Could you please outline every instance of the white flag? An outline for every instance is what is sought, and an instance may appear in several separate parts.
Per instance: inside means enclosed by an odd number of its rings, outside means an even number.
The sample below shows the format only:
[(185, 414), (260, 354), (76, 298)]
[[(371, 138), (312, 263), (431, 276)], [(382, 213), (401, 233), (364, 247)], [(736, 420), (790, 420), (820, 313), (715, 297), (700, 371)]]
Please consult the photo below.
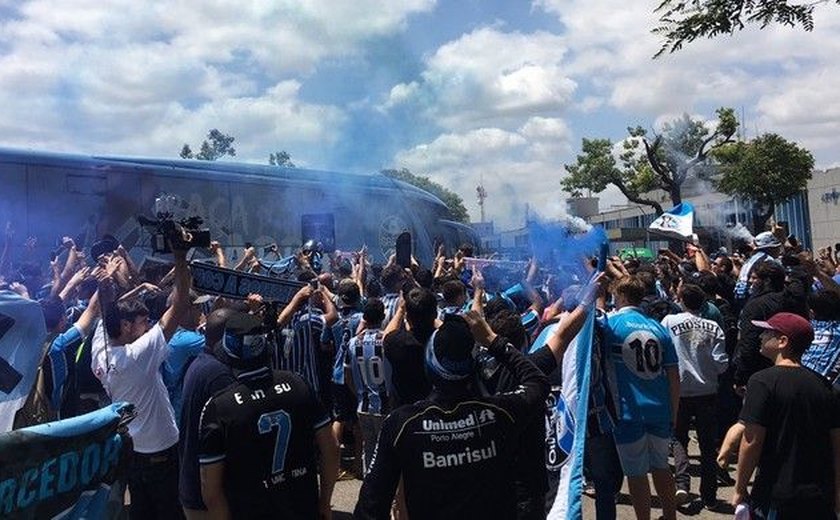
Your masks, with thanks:
[(649, 227), (649, 231), (672, 238), (683, 240), (691, 240), (693, 236), (694, 206), (688, 202), (683, 202), (664, 213), (654, 220)]

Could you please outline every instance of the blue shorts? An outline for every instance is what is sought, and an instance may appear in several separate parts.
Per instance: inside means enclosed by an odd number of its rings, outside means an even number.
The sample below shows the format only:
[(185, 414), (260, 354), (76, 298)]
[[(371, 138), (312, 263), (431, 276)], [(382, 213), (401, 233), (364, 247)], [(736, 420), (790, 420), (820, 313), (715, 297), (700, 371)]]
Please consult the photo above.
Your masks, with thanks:
[(616, 443), (616, 447), (624, 474), (629, 477), (645, 475), (654, 469), (667, 469), (671, 437), (671, 428), (669, 423), (649, 423), (617, 421), (614, 432)]

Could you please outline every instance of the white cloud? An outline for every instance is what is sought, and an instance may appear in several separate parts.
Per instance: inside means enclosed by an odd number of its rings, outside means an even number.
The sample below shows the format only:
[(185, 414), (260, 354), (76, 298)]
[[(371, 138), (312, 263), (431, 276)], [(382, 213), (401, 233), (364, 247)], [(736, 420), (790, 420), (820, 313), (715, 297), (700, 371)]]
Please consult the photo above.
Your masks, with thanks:
[(545, 32), (526, 34), (515, 32), (503, 32), (496, 28), (485, 27), (478, 29), (442, 46), (426, 60), (421, 82), (398, 85), (392, 89), (384, 107), (413, 102), (422, 107), (424, 115), (445, 128), (462, 131), (489, 125), (506, 127), (517, 126), (523, 118), (561, 111), (569, 105), (576, 86), (563, 69), (562, 62), (565, 50), (561, 37)]
[[(369, 40), (404, 30), (408, 16), (433, 9), (436, 0), (410, 0), (383, 2), (371, 0), (311, 0), (245, 3), (226, 0), (198, 3), (172, 1), (143, 3), (125, 1), (97, 2), (89, 0), (32, 0), (16, 5), (17, 16), (0, 21), (0, 100), (5, 108), (0, 114), (0, 130), (5, 145), (100, 153), (174, 155), (184, 141), (199, 142), (210, 128), (218, 128), (236, 137), (240, 157), (261, 160), (277, 147), (306, 154), (316, 160), (325, 147), (336, 141), (346, 116), (340, 107), (302, 100), (301, 82), (327, 59), (355, 56)], [(306, 162), (306, 158), (292, 153), (296, 163)]]
[(566, 28), (563, 41), (568, 50), (569, 72), (573, 80), (593, 76), (594, 96), (605, 96), (611, 106), (636, 119), (651, 121), (665, 114), (689, 113), (721, 106), (743, 107), (747, 115), (746, 128), (749, 134), (772, 131), (803, 142), (817, 152), (818, 163), (840, 160), (834, 137), (840, 129), (840, 115), (833, 107), (840, 106), (840, 91), (831, 87), (840, 81), (840, 70), (835, 66), (840, 47), (840, 9), (828, 6), (816, 10), (814, 32), (772, 25), (762, 30), (752, 27), (735, 35), (695, 41), (674, 54), (667, 54), (656, 60), (650, 59), (662, 42), (649, 30), (658, 24), (653, 10), (658, 2), (645, 2), (621, 9), (611, 0), (535, 0), (534, 6), (555, 15)]
[(564, 196), (559, 186), (563, 158), (569, 153), (568, 129), (562, 120), (536, 117), (530, 119), (516, 132), (493, 128), (482, 128), (460, 133), (446, 133), (429, 142), (398, 153), (394, 161), (401, 167), (406, 167), (417, 173), (428, 175), (434, 180), (462, 195), (466, 206), (475, 221), (480, 217), (477, 201), (470, 197), (481, 183), (489, 194), (485, 215), (503, 227), (523, 225), (526, 205), (532, 210), (541, 209), (543, 215), (556, 217), (564, 212)]

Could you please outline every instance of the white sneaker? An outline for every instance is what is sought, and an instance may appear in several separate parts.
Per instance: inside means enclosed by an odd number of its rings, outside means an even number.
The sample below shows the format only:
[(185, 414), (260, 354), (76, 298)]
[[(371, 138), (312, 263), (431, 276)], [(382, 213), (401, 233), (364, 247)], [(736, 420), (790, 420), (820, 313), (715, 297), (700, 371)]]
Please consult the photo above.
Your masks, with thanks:
[(677, 506), (685, 505), (691, 501), (691, 496), (687, 491), (682, 489), (677, 489), (675, 496), (675, 501)]

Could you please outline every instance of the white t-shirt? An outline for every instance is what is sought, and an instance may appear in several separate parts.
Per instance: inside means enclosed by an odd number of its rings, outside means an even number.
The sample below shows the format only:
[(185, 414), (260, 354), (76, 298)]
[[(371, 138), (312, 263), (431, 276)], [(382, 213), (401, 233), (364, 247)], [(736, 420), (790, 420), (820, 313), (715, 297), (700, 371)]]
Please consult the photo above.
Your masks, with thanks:
[(686, 312), (663, 317), (662, 324), (668, 331), (674, 344), (679, 362), (680, 380), (680, 397), (704, 396), (717, 393), (718, 377), (728, 366), (728, 356), (725, 349), (725, 335), (720, 326), (714, 321)]
[(155, 453), (171, 447), (178, 442), (179, 434), (173, 411), (160, 369), (161, 364), (165, 361), (170, 351), (161, 327), (157, 324), (134, 342), (121, 346), (106, 345), (103, 328), (100, 323), (92, 343), (92, 358), (91, 367), (113, 402), (125, 401), (134, 405), (137, 416), (129, 423), (128, 428), (134, 444), (134, 451), (141, 453)]

